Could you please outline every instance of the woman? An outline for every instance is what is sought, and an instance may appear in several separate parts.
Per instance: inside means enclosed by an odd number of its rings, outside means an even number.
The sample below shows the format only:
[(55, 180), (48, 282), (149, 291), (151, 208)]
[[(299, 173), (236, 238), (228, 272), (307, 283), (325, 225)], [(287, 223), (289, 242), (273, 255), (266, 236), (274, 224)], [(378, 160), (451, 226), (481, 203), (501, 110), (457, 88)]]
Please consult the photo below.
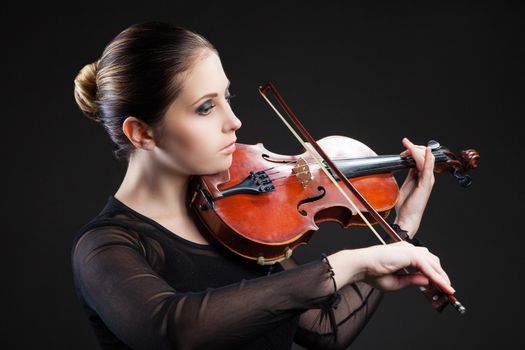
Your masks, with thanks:
[[(338, 349), (349, 345), (375, 310), (384, 291), (398, 289), (411, 285), (426, 285), (431, 280), (449, 294), (454, 291), (437, 258), (426, 249), (403, 242), (351, 250), (346, 249), (301, 265), (289, 259), (271, 266), (262, 266), (236, 256), (209, 238), (184, 204), (191, 175), (210, 174), (226, 170), (231, 165), (234, 148), (229, 147), (242, 124), (230, 107), (229, 81), (223, 70), (217, 50), (203, 37), (187, 29), (160, 22), (146, 22), (130, 26), (114, 38), (105, 49), (100, 59), (84, 67), (75, 79), (75, 98), (81, 110), (90, 118), (102, 124), (115, 146), (115, 156), (128, 162), (127, 172), (118, 190), (110, 196), (103, 210), (76, 233), (71, 250), (75, 289), (103, 349), (290, 349), (294, 341), (307, 348)], [(434, 181), (433, 173), (434, 159), (428, 147), (414, 145), (405, 137), (402, 144), (407, 148), (403, 154), (414, 156), (418, 169), (412, 169), (402, 187), (396, 210), (396, 223), (413, 237), (416, 232)], [(395, 274), (404, 267), (415, 267), (422, 272), (406, 275)]]

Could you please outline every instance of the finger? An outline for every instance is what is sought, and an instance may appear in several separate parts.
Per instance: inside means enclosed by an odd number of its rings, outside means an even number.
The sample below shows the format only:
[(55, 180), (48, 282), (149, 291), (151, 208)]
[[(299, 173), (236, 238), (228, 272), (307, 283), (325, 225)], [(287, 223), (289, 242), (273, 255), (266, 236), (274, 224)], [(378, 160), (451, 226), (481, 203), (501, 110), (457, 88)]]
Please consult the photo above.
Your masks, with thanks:
[(452, 287), (448, 278), (445, 273), (441, 268), (441, 273), (437, 271), (431, 264), (427, 263), (422, 263), (420, 270), (436, 284), (439, 288), (445, 292), (449, 293), (453, 293), (456, 291)]
[(429, 279), (423, 274), (419, 272), (415, 272), (417, 273), (413, 273), (402, 275), (397, 276), (397, 289), (405, 288), (405, 287), (413, 285), (423, 286), (427, 286), (429, 283)]
[(406, 148), (410, 148), (414, 146), (414, 144), (406, 137), (405, 136), (402, 140), (403, 144)]
[(423, 247), (419, 247), (413, 250), (413, 260), (412, 262), (413, 266), (417, 268), (437, 285), (441, 289), (445, 292), (454, 293), (454, 289), (450, 286), (450, 281), (441, 266), (433, 266), (432, 259), (429, 255), (428, 250), (424, 250)]
[(415, 246), (411, 243), (407, 241), (401, 240), (403, 241), (398, 241), (392, 244), (395, 245), (403, 247), (409, 247), (414, 248)]
[(423, 154), (424, 152), (424, 151), (426, 147), (427, 146), (421, 145), (417, 145), (412, 143), (412, 148), (415, 149), (416, 149), (422, 152)]
[(440, 264), (440, 260), (439, 257), (431, 253), (431, 256), (434, 261), (438, 264)]
[(450, 285), (450, 280), (448, 276), (444, 270), (441, 266), (439, 257), (429, 251), (427, 247), (421, 246), (417, 247), (417, 249), (421, 251), (423, 253), (424, 257), (428, 259), (427, 262), (428, 260), (429, 265), (433, 268), (435, 272), (441, 275)]
[(408, 138), (404, 137), (402, 140), (402, 142), (403, 146), (408, 150), (403, 151), (408, 155), (412, 154), (416, 147), (415, 146)]
[(435, 255), (431, 254), (432, 261), (431, 259), (430, 263), (431, 267), (435, 269), (434, 270), (445, 278), (448, 283), (448, 284), (452, 284), (448, 275), (441, 266), (439, 262), (439, 257), (438, 259)]
[(401, 156), (405, 157), (410, 155), (411, 153), (411, 148), (413, 144), (407, 139), (409, 138), (404, 137), (402, 140), (402, 145), (407, 149), (400, 153), (400, 157)]
[(424, 154), (425, 148), (427, 146), (417, 145), (416, 145), (409, 140), (409, 139), (405, 137), (405, 138), (402, 139), (402, 144), (408, 149), (400, 153), (401, 156), (405, 156), (415, 153), (413, 152)]
[(401, 157), (406, 157), (410, 155), (410, 150), (405, 150), (403, 151), (399, 154)]
[(426, 147), (425, 153), (424, 166), (424, 167), (422, 175), (422, 180), (425, 181), (432, 182), (434, 174), (435, 159), (434, 155), (433, 155), (430, 147)]
[(410, 153), (410, 154), (416, 163), (416, 167), (419, 171), (423, 171), (424, 167), (425, 157), (425, 150), (426, 146), (416, 145), (415, 145), (409, 140), (405, 137), (403, 140), (403, 143)]

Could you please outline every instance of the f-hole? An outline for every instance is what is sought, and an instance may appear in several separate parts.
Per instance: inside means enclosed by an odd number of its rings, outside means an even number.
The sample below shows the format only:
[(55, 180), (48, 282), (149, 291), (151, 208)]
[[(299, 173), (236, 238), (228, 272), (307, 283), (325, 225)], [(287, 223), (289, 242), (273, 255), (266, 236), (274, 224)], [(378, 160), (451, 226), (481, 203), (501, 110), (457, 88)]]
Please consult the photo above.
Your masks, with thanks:
[(290, 163), (290, 161), (288, 160), (281, 160), (271, 159), (271, 156), (267, 154), (264, 153), (260, 156), (262, 156), (262, 158), (269, 162), (278, 163)]
[(300, 209), (300, 206), (306, 203), (310, 203), (311, 202), (316, 201), (322, 198), (326, 195), (326, 191), (323, 186), (319, 186), (318, 185), (317, 190), (321, 192), (321, 194), (317, 196), (304, 199), (300, 201), (297, 205), (297, 209), (300, 214), (304, 216), (307, 216), (308, 214), (305, 209)]

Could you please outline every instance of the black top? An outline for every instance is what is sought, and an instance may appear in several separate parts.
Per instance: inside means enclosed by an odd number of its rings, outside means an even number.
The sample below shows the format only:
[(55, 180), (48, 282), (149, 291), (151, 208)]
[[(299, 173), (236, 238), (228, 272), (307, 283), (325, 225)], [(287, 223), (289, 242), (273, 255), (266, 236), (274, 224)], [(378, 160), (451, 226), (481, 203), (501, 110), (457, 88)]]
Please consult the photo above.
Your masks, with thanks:
[(313, 261), (298, 266), (291, 258), (279, 263), (263, 266), (232, 253), (218, 243), (200, 244), (185, 239), (151, 219), (135, 211), (110, 194), (103, 210), (78, 230), (72, 242), (71, 255), (75, 290), (98, 340), (104, 349), (291, 349), (293, 341), (309, 349), (344, 348), (350, 344), (373, 313), (382, 297), (382, 292), (362, 282), (346, 285), (339, 289), (340, 301), (334, 303), (334, 281), (331, 276), (329, 262), (321, 256)]

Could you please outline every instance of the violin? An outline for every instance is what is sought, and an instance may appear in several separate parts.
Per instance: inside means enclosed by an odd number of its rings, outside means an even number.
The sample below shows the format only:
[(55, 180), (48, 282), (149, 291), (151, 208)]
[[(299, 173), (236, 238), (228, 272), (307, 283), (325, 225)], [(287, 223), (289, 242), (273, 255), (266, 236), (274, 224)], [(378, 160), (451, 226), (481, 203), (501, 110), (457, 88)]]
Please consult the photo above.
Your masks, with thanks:
[[(411, 156), (389, 155), (378, 155), (367, 145), (353, 138), (337, 135), (327, 136), (317, 141), (312, 138), (280, 96), (274, 85), (270, 82), (258, 88), (262, 95), (271, 90), (308, 141), (301, 141), (305, 152), (295, 155), (285, 155), (272, 152), (259, 143), (253, 145), (237, 143), (230, 168), (223, 172), (192, 177), (188, 193), (189, 205), (212, 237), (234, 253), (263, 265), (273, 264), (288, 258), (298, 246), (308, 243), (320, 222), (335, 221), (345, 228), (353, 226), (369, 226), (381, 242), (385, 242), (372, 225), (380, 224), (395, 241), (401, 241), (400, 237), (385, 220), (393, 209), (399, 197), (399, 188), (393, 172), (417, 166)], [(432, 139), (428, 144), (435, 158), (434, 172), (439, 173), (450, 172), (464, 188), (470, 186), (471, 178), (465, 172), (478, 166), (479, 154), (475, 149), (464, 150), (458, 156)], [(440, 311), (450, 302), (462, 313), (465, 309), (453, 295), (445, 295), (433, 284), (421, 289), (434, 308)], [(280, 113), (274, 108), (285, 123), (289, 126)], [(348, 189), (341, 188), (340, 182)], [(298, 137), (297, 132), (289, 128)]]

